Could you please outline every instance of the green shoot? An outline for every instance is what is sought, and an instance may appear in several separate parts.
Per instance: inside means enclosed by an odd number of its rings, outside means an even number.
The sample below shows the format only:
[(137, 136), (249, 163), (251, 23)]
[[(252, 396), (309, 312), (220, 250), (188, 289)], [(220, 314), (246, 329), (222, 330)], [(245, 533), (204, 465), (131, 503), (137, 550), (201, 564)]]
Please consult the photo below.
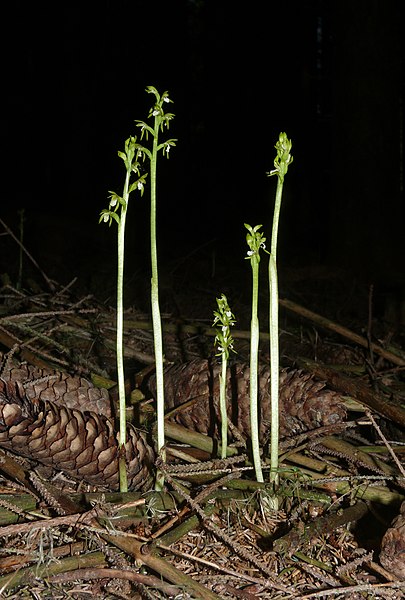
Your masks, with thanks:
[[(143, 194), (146, 175), (140, 175), (138, 158), (140, 154), (137, 150), (136, 137), (129, 137), (125, 143), (125, 151), (117, 154), (125, 162), (126, 174), (124, 188), (122, 196), (110, 191), (109, 208), (101, 211), (99, 222), (104, 222), (110, 225), (114, 219), (118, 225), (118, 257), (117, 280), (117, 333), (116, 340), (117, 370), (119, 401), (119, 433), (120, 449), (119, 464), (120, 490), (125, 493), (128, 489), (125, 455), (126, 431), (126, 412), (124, 366), (123, 355), (123, 289), (124, 267), (125, 233), (125, 225), (130, 193), (137, 189)], [(136, 181), (130, 183), (132, 173), (137, 177)]]
[[(136, 121), (137, 126), (141, 128), (141, 140), (144, 135), (147, 140), (151, 134), (152, 140), (152, 151), (143, 146), (138, 146), (139, 150), (150, 160), (151, 200), (150, 225), (151, 259), (151, 304), (156, 372), (157, 424), (157, 441), (158, 451), (165, 462), (165, 456), (164, 447), (165, 443), (164, 420), (164, 388), (162, 328), (159, 302), (156, 227), (157, 170), (157, 156), (160, 149), (169, 159), (169, 152), (177, 140), (171, 139), (159, 144), (159, 131), (163, 132), (165, 128), (169, 128), (169, 124), (175, 115), (171, 113), (164, 113), (163, 104), (172, 102), (166, 90), (161, 96), (153, 86), (148, 86), (145, 90), (155, 96), (155, 102), (149, 113), (148, 118), (154, 118), (153, 128), (144, 121)], [(163, 479), (162, 474), (158, 474), (156, 481), (156, 489), (160, 491), (163, 487)]]
[(217, 327), (217, 332), (214, 343), (218, 348), (218, 352), (215, 356), (221, 356), (222, 358), (220, 381), (220, 404), (221, 426), (221, 458), (226, 458), (227, 454), (227, 441), (228, 421), (227, 412), (226, 389), (227, 362), (229, 357), (229, 351), (235, 352), (233, 345), (234, 341), (230, 333), (230, 329), (235, 323), (235, 318), (229, 307), (227, 297), (223, 293), (221, 297), (216, 299), (218, 308), (214, 313), (213, 327)]
[(279, 441), (279, 350), (278, 327), (278, 286), (277, 263), (277, 243), (279, 219), (284, 179), (289, 167), (293, 160), (291, 153), (292, 144), (286, 134), (282, 132), (276, 145), (277, 155), (274, 161), (275, 169), (268, 173), (268, 176), (277, 175), (278, 179), (273, 219), (270, 256), (269, 261), (269, 293), (270, 297), (269, 314), (270, 353), (271, 397), (271, 430), (270, 453), (270, 481), (275, 491), (278, 486), (278, 463)]
[(251, 325), (250, 356), (250, 417), (251, 431), (252, 451), (256, 477), (258, 482), (264, 482), (262, 471), (260, 455), (259, 434), (258, 399), (258, 360), (259, 338), (258, 300), (259, 278), (260, 249), (265, 247), (266, 238), (258, 231), (263, 225), (258, 225), (253, 228), (250, 225), (244, 224), (248, 231), (246, 238), (248, 245), (250, 249), (246, 258), (251, 261), (252, 273), (252, 302)]

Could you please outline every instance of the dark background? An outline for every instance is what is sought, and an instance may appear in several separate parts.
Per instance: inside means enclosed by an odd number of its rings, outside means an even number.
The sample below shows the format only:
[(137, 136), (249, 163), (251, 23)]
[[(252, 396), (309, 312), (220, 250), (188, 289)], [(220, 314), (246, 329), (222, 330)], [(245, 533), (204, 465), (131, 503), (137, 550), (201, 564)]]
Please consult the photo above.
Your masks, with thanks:
[[(152, 97), (145, 93), (146, 85), (169, 91), (175, 116), (168, 135), (179, 140), (169, 159), (160, 158), (158, 201), (159, 252), (161, 260), (183, 256), (202, 247), (218, 246), (223, 254), (242, 262), (246, 245), (243, 223), (262, 224), (270, 235), (276, 179), (265, 176), (273, 166), (275, 143), (281, 130), (293, 140), (294, 161), (286, 178), (279, 237), (279, 263), (337, 265), (372, 283), (403, 284), (404, 260), (403, 132), (404, 8), (395, 0), (313, 0), (239, 3), (217, 0), (149, 1), (101, 0), (97, 2), (39, 3), (14, 1), (2, 21), (2, 206), (0, 215), (17, 233), (19, 209), (24, 209), (24, 241), (45, 270), (57, 268), (60, 281), (78, 269), (94, 269), (94, 259), (102, 263), (114, 254), (116, 231), (97, 224), (100, 211), (108, 205), (108, 190), (122, 191), (125, 171), (117, 155), (127, 137), (136, 133), (134, 119), (146, 119)], [(128, 215), (128, 254), (148, 252), (148, 194), (132, 197)], [(1, 272), (12, 269), (10, 258), (3, 250)]]

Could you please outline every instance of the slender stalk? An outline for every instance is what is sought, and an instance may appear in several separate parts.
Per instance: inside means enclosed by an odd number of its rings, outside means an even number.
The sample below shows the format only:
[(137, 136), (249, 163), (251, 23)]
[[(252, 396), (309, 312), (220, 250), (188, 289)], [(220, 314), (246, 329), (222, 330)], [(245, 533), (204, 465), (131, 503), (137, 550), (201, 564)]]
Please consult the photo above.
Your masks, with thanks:
[(251, 435), (252, 451), (256, 477), (257, 481), (261, 483), (264, 482), (261, 465), (259, 435), (258, 387), (258, 355), (260, 332), (259, 328), (258, 309), (258, 300), (259, 278), (260, 249), (265, 247), (265, 238), (258, 230), (262, 225), (258, 225), (253, 228), (250, 225), (244, 224), (248, 231), (246, 239), (250, 249), (246, 258), (251, 260), (252, 276), (252, 303), (251, 326), (250, 355), (250, 415)]
[[(269, 343), (270, 353), (270, 370), (271, 420), (270, 455), (270, 481), (276, 489), (278, 486), (278, 457), (279, 435), (279, 351), (278, 328), (278, 279), (277, 274), (276, 253), (273, 254), (273, 242), (272, 249), (269, 259), (269, 313), (270, 339)], [(276, 227), (274, 227), (275, 220), (273, 224), (272, 243), (274, 238), (274, 233), (277, 237), (278, 217)]]
[[(269, 300), (270, 368), (271, 382), (270, 386), (271, 402), (271, 428), (270, 451), (270, 482), (276, 491), (279, 482), (278, 473), (279, 417), (279, 346), (278, 331), (279, 327), (278, 318), (278, 286), (277, 263), (277, 250), (278, 230), (284, 178), (293, 159), (290, 153), (292, 145), (285, 133), (280, 133), (279, 139), (275, 146), (277, 153), (274, 163), (275, 169), (267, 175), (277, 175), (278, 178), (273, 218), (271, 244), (269, 260)], [(274, 496), (274, 508), (277, 509), (277, 500)]]
[(221, 427), (221, 458), (227, 458), (227, 447), (228, 439), (227, 441), (228, 427), (227, 405), (226, 396), (226, 389), (227, 361), (226, 357), (223, 357), (222, 362), (221, 368), (220, 383), (220, 405)]
[[(143, 121), (136, 121), (137, 126), (141, 128), (141, 137), (151, 135), (153, 140), (151, 151), (144, 146), (138, 145), (138, 152), (149, 159), (150, 163), (151, 191), (150, 228), (151, 258), (151, 304), (155, 359), (156, 377), (157, 423), (157, 447), (164, 463), (165, 462), (164, 399), (164, 388), (162, 328), (159, 301), (158, 270), (156, 224), (157, 172), (157, 157), (160, 149), (168, 158), (171, 147), (175, 145), (176, 140), (171, 139), (159, 144), (159, 131), (169, 127), (170, 120), (175, 116), (171, 113), (164, 113), (163, 104), (172, 102), (169, 98), (167, 90), (161, 96), (153, 86), (147, 86), (146, 91), (154, 95), (156, 100), (149, 113), (149, 117), (154, 117), (154, 124), (153, 128)], [(164, 481), (163, 474), (158, 471), (155, 486), (156, 490), (163, 489)]]
[(129, 190), (130, 171), (127, 170), (124, 187), (123, 195), (124, 203), (121, 208), (121, 212), (118, 227), (118, 251), (117, 274), (117, 310), (116, 343), (117, 377), (119, 401), (119, 468), (120, 492), (127, 492), (128, 488), (125, 455), (126, 431), (126, 412), (125, 389), (124, 363), (123, 348), (123, 293), (124, 271), (125, 243), (125, 227), (127, 210), (129, 195), (128, 188)]
[(251, 434), (253, 460), (255, 468), (256, 478), (259, 483), (264, 481), (262, 472), (260, 455), (259, 432), (258, 397), (258, 359), (259, 337), (258, 300), (259, 266), (259, 261), (252, 262), (252, 305), (251, 328), (250, 357), (250, 412)]
[[(151, 198), (150, 221), (151, 263), (151, 299), (152, 319), (154, 338), (154, 346), (156, 370), (157, 412), (157, 434), (158, 452), (161, 453), (163, 461), (165, 461), (165, 456), (164, 447), (165, 443), (164, 420), (164, 390), (163, 357), (162, 328), (159, 301), (158, 278), (157, 244), (156, 237), (156, 199), (157, 183), (156, 179), (159, 125), (158, 116), (155, 116), (155, 121), (153, 143), (151, 161)], [(158, 477), (156, 489), (162, 489), (163, 480)]]
[(125, 449), (126, 439), (126, 406), (123, 347), (123, 295), (124, 273), (125, 241), (125, 225), (130, 193), (136, 189), (143, 193), (146, 175), (141, 175), (135, 182), (130, 185), (131, 173), (139, 174), (138, 152), (135, 158), (136, 138), (130, 136), (125, 143), (125, 151), (117, 153), (124, 161), (126, 169), (126, 174), (122, 198), (114, 192), (110, 192), (110, 200), (108, 209), (101, 210), (99, 222), (111, 223), (114, 219), (118, 225), (117, 280), (117, 314), (116, 337), (116, 353), (119, 402), (119, 479), (121, 492), (128, 492)]
[(283, 182), (279, 177), (277, 187), (272, 229), (271, 246), (269, 261), (269, 307), (270, 339), (269, 343), (270, 353), (270, 368), (271, 382), (270, 386), (271, 402), (271, 427), (270, 450), (270, 481), (276, 489), (279, 481), (278, 474), (278, 457), (279, 435), (279, 348), (278, 331), (279, 327), (278, 300), (277, 250), (277, 243), (279, 219), (282, 195)]

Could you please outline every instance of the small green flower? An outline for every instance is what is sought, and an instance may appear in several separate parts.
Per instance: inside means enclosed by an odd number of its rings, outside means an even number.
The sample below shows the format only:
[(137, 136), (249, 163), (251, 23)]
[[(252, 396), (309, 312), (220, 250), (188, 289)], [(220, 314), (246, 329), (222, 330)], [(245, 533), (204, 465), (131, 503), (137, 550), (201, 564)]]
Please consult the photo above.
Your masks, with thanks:
[(277, 153), (274, 163), (275, 169), (267, 173), (268, 176), (276, 175), (283, 180), (288, 170), (289, 165), (293, 162), (293, 157), (291, 154), (292, 143), (287, 137), (286, 133), (282, 132), (279, 135), (279, 139), (275, 146)]
[(259, 253), (260, 249), (265, 249), (265, 245), (266, 239), (263, 234), (263, 233), (258, 231), (263, 225), (258, 225), (253, 228), (249, 225), (245, 223), (244, 225), (248, 231), (246, 235), (246, 240), (250, 249), (247, 252), (247, 256), (244, 258), (248, 259), (253, 260), (253, 259), (260, 260), (260, 256)]
[(214, 311), (214, 316), (213, 327), (217, 327), (217, 332), (214, 343), (217, 347), (218, 352), (215, 356), (222, 356), (227, 359), (229, 358), (229, 351), (235, 352), (233, 345), (234, 341), (230, 333), (230, 327), (234, 326), (235, 322), (235, 318), (229, 307), (227, 298), (223, 293), (220, 298), (217, 298), (218, 311)]

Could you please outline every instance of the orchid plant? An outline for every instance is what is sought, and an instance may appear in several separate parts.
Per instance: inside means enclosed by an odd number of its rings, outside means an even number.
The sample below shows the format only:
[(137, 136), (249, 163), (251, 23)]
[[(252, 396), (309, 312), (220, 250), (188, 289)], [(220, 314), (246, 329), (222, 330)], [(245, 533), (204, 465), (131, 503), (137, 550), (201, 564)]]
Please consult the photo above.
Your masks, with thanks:
[(229, 307), (228, 301), (226, 296), (222, 293), (221, 297), (216, 299), (218, 310), (214, 312), (214, 316), (213, 327), (216, 327), (217, 331), (214, 342), (218, 350), (217, 356), (221, 357), (220, 392), (221, 437), (221, 458), (226, 458), (227, 454), (227, 437), (228, 427), (227, 404), (227, 365), (230, 352), (235, 352), (234, 347), (234, 341), (230, 332), (231, 327), (235, 325), (235, 318)]
[(260, 229), (263, 225), (256, 225), (255, 227), (245, 224), (247, 230), (246, 239), (249, 249), (245, 258), (251, 262), (252, 274), (252, 300), (251, 321), (250, 344), (250, 418), (252, 450), (256, 478), (258, 482), (264, 482), (261, 463), (259, 437), (258, 391), (258, 356), (260, 331), (259, 327), (258, 310), (259, 272), (260, 254), (260, 250), (265, 248), (266, 239)]
[(275, 491), (278, 485), (278, 463), (279, 441), (279, 351), (278, 328), (278, 285), (277, 262), (277, 249), (278, 227), (284, 181), (289, 165), (294, 161), (291, 153), (292, 143), (282, 131), (275, 146), (277, 153), (274, 162), (274, 169), (266, 174), (270, 176), (276, 175), (278, 178), (272, 228), (271, 247), (269, 255), (269, 294), (270, 300), (269, 309), (270, 364), (271, 386), (271, 427), (270, 450), (270, 482), (273, 486)]
[[(159, 302), (156, 222), (157, 180), (157, 158), (160, 150), (168, 159), (170, 150), (176, 143), (176, 139), (169, 139), (159, 143), (159, 133), (169, 128), (170, 122), (174, 117), (173, 113), (165, 113), (164, 105), (172, 102), (167, 91), (160, 95), (154, 86), (147, 86), (146, 91), (154, 96), (154, 102), (147, 118), (153, 119), (153, 127), (144, 121), (136, 121), (137, 126), (141, 129), (141, 138), (148, 140), (149, 134), (152, 139), (152, 149), (139, 145), (137, 150), (150, 161), (151, 200), (150, 209), (150, 238), (151, 260), (151, 303), (156, 373), (157, 403), (157, 439), (158, 451), (164, 461), (165, 459), (164, 447), (165, 443), (164, 420), (164, 389), (162, 329)], [(159, 473), (156, 482), (156, 489), (160, 490), (163, 486), (163, 477)]]
[[(117, 277), (117, 311), (116, 344), (117, 375), (119, 400), (119, 467), (120, 489), (123, 492), (127, 491), (127, 478), (125, 454), (126, 430), (126, 411), (124, 365), (123, 348), (123, 292), (125, 245), (125, 226), (130, 194), (137, 190), (142, 196), (147, 175), (140, 172), (140, 161), (141, 155), (137, 147), (137, 137), (129, 137), (125, 143), (125, 148), (123, 152), (119, 151), (118, 156), (124, 161), (126, 173), (122, 196), (110, 190), (110, 199), (108, 209), (101, 210), (99, 222), (109, 223), (109, 227), (114, 220), (118, 226), (118, 254)], [(135, 178), (131, 183), (131, 179)]]
[[(167, 91), (160, 95), (152, 85), (145, 90), (155, 97), (147, 118), (153, 118), (153, 125), (137, 120), (135, 125), (141, 129), (140, 139), (152, 137), (152, 148), (150, 149), (138, 142), (136, 136), (128, 138), (125, 143), (125, 151), (117, 153), (124, 161), (127, 170), (122, 197), (115, 192), (110, 192), (109, 207), (100, 213), (100, 222), (111, 224), (114, 219), (118, 225), (118, 259), (117, 282), (117, 369), (118, 375), (120, 439), (120, 491), (127, 491), (125, 460), (126, 414), (124, 369), (123, 362), (123, 285), (125, 234), (125, 224), (130, 194), (137, 190), (143, 195), (147, 174), (141, 172), (141, 165), (147, 158), (150, 162), (151, 202), (150, 215), (151, 269), (151, 302), (156, 370), (157, 396), (158, 450), (164, 455), (164, 394), (162, 330), (159, 303), (156, 228), (156, 205), (157, 157), (160, 150), (168, 158), (171, 147), (175, 146), (176, 140), (172, 139), (159, 143), (159, 132), (165, 130), (175, 115), (164, 112), (164, 105), (171, 102)], [(156, 482), (159, 490), (163, 484), (162, 479), (158, 477)], [(136, 179), (131, 182), (133, 175)]]

